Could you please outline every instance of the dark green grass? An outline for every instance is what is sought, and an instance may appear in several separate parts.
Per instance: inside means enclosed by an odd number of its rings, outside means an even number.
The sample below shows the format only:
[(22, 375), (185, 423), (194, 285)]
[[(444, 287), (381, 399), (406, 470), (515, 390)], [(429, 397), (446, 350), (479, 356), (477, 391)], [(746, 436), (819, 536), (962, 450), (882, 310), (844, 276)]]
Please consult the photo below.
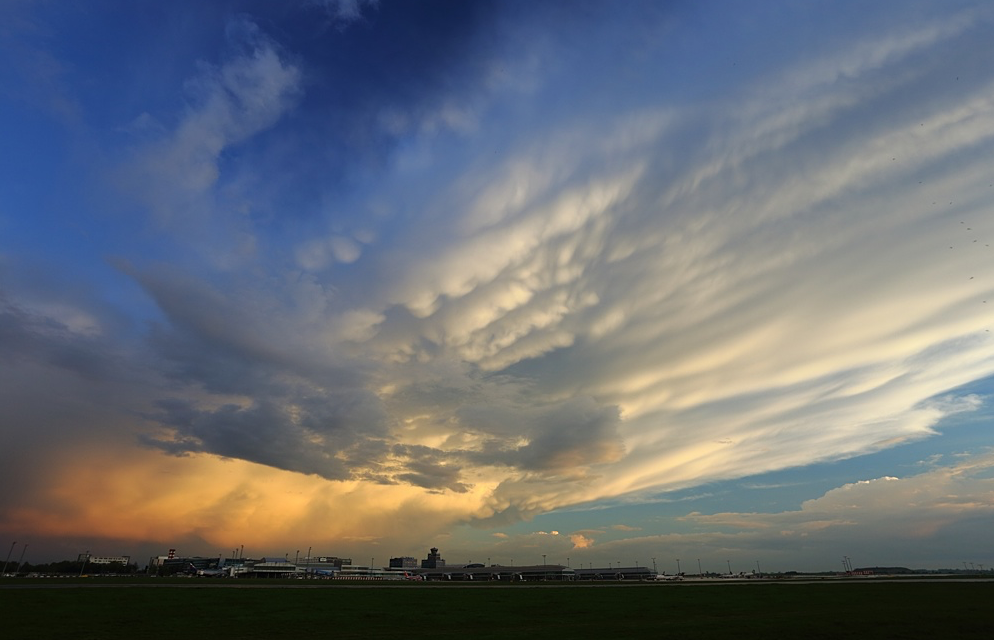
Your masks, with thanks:
[(226, 638), (515, 638), (707, 638), (711, 637), (898, 638), (994, 638), (994, 615), (990, 614), (994, 583), (923, 582), (917, 583), (782, 584), (551, 586), (482, 586), (401, 585), (389, 587), (347, 587), (340, 584), (299, 588), (243, 582), (187, 581), (180, 586), (147, 581), (128, 586), (99, 585), (64, 588), (0, 588), (0, 636), (12, 639), (149, 639), (195, 637)]

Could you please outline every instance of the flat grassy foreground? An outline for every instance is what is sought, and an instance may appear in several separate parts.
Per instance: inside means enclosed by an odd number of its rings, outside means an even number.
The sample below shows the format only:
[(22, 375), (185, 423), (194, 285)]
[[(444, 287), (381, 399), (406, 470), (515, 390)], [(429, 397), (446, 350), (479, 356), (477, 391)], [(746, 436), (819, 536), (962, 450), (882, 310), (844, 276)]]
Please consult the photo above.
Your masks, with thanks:
[(179, 585), (149, 580), (129, 584), (104, 581), (59, 589), (40, 584), (24, 589), (5, 580), (0, 586), (0, 637), (12, 639), (62, 639), (289, 638), (566, 638), (752, 638), (756, 637), (837, 638), (994, 638), (994, 583), (930, 582), (815, 584), (674, 584), (538, 586), (512, 585), (494, 586), (405, 585), (376, 587), (335, 585), (302, 587), (300, 582), (282, 585), (243, 581), (186, 581)]

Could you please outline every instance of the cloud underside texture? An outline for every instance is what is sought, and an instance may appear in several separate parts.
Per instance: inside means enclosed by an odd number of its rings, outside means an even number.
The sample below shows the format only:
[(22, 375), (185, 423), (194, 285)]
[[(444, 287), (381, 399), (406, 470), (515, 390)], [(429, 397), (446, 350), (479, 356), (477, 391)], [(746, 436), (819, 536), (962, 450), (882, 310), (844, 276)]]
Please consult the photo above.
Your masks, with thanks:
[[(483, 52), (471, 94), (452, 90), (413, 107), (385, 104), (367, 126), (391, 144), (380, 163), (358, 169), (349, 189), (327, 194), (316, 221), (271, 235), (274, 192), (256, 180), (274, 167), (248, 167), (237, 159), (257, 136), (277, 137), (307, 105), (306, 66), (243, 18), (230, 27), (231, 53), (187, 83), (193, 95), (186, 113), (134, 148), (113, 179), (189, 254), (194, 266), (125, 255), (114, 263), (155, 302), (159, 316), (138, 346), (113, 342), (106, 325), (74, 324), (66, 313), (11, 298), (0, 317), (7, 350), (29, 339), (47, 345), (32, 354), (114, 353), (108, 368), (141, 358), (155, 366), (142, 377), (145, 406), (129, 412), (144, 444), (175, 454), (211, 454), (345, 482), (451, 497), (452, 519), (507, 521), (602, 498), (642, 495), (874, 451), (928, 435), (939, 418), (975, 407), (980, 399), (938, 395), (994, 372), (991, 224), (994, 75), (977, 63), (958, 68), (964, 52), (984, 47), (974, 16), (966, 14), (839, 44), (825, 56), (767, 68), (691, 105), (669, 91), (661, 61), (646, 55), (570, 60), (574, 65), (538, 64), (563, 44), (543, 39), (532, 50)], [(66, 361), (46, 355), (45, 366), (64, 367)], [(618, 67), (639, 82), (619, 81)]]

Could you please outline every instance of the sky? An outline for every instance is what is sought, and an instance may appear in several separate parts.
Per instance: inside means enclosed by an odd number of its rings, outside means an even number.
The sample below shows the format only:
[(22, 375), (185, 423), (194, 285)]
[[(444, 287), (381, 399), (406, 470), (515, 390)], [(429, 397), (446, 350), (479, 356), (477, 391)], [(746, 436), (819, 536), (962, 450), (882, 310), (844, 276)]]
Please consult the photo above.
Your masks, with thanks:
[(31, 563), (67, 559), (85, 551), (144, 559), (159, 554), (275, 556), (334, 555), (377, 564), (437, 547), (448, 563), (657, 566), (659, 571), (835, 571), (846, 556), (854, 566), (994, 567), (989, 537), (994, 521), (994, 11), (988, 2), (581, 2), (332, 0), (171, 2), (6, 0), (0, 6), (0, 544)]

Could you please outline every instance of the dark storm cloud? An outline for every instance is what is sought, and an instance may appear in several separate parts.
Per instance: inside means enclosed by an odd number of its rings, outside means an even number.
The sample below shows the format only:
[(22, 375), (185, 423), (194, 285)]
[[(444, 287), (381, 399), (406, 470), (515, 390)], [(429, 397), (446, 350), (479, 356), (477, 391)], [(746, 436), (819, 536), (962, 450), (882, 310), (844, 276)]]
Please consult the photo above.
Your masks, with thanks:
[[(288, 309), (275, 309), (276, 299), (247, 291), (223, 294), (200, 281), (175, 272), (136, 273), (137, 279), (158, 303), (167, 320), (150, 332), (150, 345), (176, 383), (192, 390), (201, 389), (210, 395), (202, 402), (172, 398), (163, 398), (149, 418), (168, 428), (168, 436), (145, 437), (145, 442), (175, 454), (202, 452), (241, 459), (332, 479), (345, 479), (373, 472), (384, 453), (389, 419), (377, 396), (364, 388), (364, 374), (359, 367), (349, 368), (348, 359), (331, 352), (314, 353), (307, 345), (308, 328), (294, 321)], [(252, 399), (236, 404), (227, 399), (233, 397)], [(266, 314), (273, 314), (284, 322), (274, 322)]]
[[(159, 401), (160, 412), (149, 417), (172, 429), (172, 437), (168, 439), (144, 438), (146, 443), (176, 455), (199, 452), (239, 459), (334, 480), (353, 479), (356, 469), (366, 469), (370, 463), (369, 456), (379, 457), (386, 447), (380, 446), (377, 451), (371, 451), (366, 436), (336, 425), (338, 416), (323, 416), (313, 411), (302, 416), (270, 401), (257, 401), (250, 407), (227, 405), (211, 410), (198, 409), (192, 403), (181, 400)], [(328, 405), (334, 405), (335, 398), (327, 398)], [(361, 450), (362, 456), (355, 456), (356, 450)]]

